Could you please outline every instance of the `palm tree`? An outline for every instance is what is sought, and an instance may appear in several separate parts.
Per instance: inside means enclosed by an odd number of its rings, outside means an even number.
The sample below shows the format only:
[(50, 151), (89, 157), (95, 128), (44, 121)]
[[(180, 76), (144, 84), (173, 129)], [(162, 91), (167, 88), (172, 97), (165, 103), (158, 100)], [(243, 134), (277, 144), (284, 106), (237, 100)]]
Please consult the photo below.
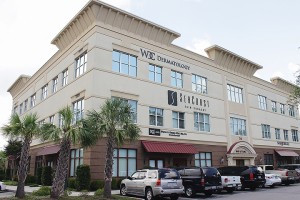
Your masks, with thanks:
[(20, 138), (23, 143), (22, 150), (21, 148), (20, 162), (18, 168), (18, 184), (16, 194), (15, 196), (19, 198), (24, 198), (25, 196), (24, 185), (25, 187), (25, 182), (27, 175), (27, 169), (29, 161), (29, 156), (30, 144), (32, 140), (34, 137), (39, 135), (40, 133), (40, 129), (37, 121), (38, 119), (37, 115), (35, 114), (31, 114), (25, 115), (23, 119), (21, 120), (18, 114), (13, 114), (10, 119), (8, 124), (1, 127), (2, 130), (4, 135), (9, 136), (12, 138)]
[(111, 197), (112, 168), (113, 166), (113, 154), (114, 148), (121, 146), (126, 140), (133, 141), (137, 140), (139, 137), (140, 130), (138, 126), (132, 122), (131, 108), (129, 104), (123, 100), (115, 98), (106, 100), (104, 104), (101, 108), (99, 112), (94, 110), (87, 113), (87, 117), (83, 121), (83, 127), (82, 131), (87, 138), (90, 134), (94, 137), (88, 137), (93, 139), (97, 136), (97, 139), (107, 138), (106, 157), (106, 161), (104, 175), (105, 184), (104, 187), (104, 197), (109, 198)]

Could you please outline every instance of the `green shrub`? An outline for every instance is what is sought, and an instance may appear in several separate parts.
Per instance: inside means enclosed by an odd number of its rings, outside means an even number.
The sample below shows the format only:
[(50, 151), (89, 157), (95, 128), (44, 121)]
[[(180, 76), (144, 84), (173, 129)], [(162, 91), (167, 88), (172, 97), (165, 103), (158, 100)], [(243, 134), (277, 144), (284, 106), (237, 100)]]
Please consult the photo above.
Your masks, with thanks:
[(112, 178), (111, 187), (111, 189), (115, 189), (114, 190), (119, 188), (119, 186), (117, 184), (117, 179), (116, 178)]
[(25, 184), (29, 185), (30, 184), (35, 184), (36, 182), (36, 176), (28, 175), (27, 176), (25, 182)]
[(103, 196), (104, 190), (103, 188), (96, 190), (94, 194), (94, 196), (99, 196), (97, 197), (102, 196)]
[(44, 168), (43, 166), (41, 179), (42, 185), (47, 186), (51, 186), (52, 184), (52, 172), (53, 174), (52, 168), (51, 166), (47, 166), (45, 167)]
[(93, 180), (92, 182), (91, 180), (90, 187), (90, 191), (95, 191), (104, 187), (104, 180)]
[(76, 179), (74, 178), (68, 178), (68, 188), (75, 189), (76, 189)]
[(33, 191), (32, 194), (34, 196), (46, 196), (50, 195), (50, 191), (51, 191), (50, 187), (44, 186), (42, 186), (42, 187), (37, 190), (38, 191)]
[(37, 184), (41, 185), (43, 183), (41, 182), (42, 172), (43, 168), (41, 167), (40, 166), (37, 170), (37, 175), (36, 173), (37, 179)]
[(5, 180), (5, 185), (16, 186), (17, 186), (18, 182), (17, 181), (13, 181), (10, 180), (6, 181)]
[(83, 190), (88, 190), (90, 186), (91, 177), (90, 172), (90, 167), (87, 165), (80, 165), (77, 167), (76, 174), (76, 188), (78, 191)]

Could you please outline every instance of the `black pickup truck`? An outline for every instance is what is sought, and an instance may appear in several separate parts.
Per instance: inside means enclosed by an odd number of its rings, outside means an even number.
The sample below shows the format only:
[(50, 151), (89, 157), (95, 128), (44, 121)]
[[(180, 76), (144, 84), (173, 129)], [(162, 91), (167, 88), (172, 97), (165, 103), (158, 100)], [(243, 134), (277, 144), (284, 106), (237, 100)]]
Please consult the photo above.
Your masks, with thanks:
[(180, 173), (182, 180), (183, 185), (185, 189), (185, 194), (187, 197), (191, 197), (195, 196), (196, 193), (203, 193), (207, 196), (211, 196), (214, 193), (216, 193), (222, 190), (221, 176), (217, 169), (213, 167), (195, 167), (191, 168), (188, 168), (178, 169), (179, 174)]

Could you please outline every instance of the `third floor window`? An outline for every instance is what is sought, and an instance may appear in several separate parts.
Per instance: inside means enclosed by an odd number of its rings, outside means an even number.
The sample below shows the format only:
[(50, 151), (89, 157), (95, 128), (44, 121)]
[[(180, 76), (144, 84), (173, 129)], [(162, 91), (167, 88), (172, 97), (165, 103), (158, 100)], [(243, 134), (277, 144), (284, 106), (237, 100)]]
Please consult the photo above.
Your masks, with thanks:
[(264, 96), (258, 95), (258, 98), (259, 108), (263, 110), (267, 110), (267, 98)]
[(192, 77), (192, 89), (193, 91), (206, 94), (207, 92), (207, 79), (203, 77), (193, 74)]
[(79, 77), (81, 75), (86, 71), (87, 59), (87, 54), (86, 52), (84, 53), (77, 58), (76, 58), (75, 62), (76, 60), (75, 73), (75, 77)]
[(288, 105), (289, 107), (289, 116), (295, 117), (295, 107), (292, 105)]
[(285, 114), (285, 105), (281, 103), (280, 104), (280, 112), (281, 114)]
[(65, 69), (62, 73), (62, 86), (64, 86), (68, 84), (68, 69)]
[(47, 90), (48, 86), (46, 83), (46, 85), (42, 87), (41, 100), (43, 100), (47, 98), (47, 92), (48, 94)]
[(162, 83), (162, 67), (157, 66), (150, 64), (149, 65), (149, 80), (159, 83)]
[(55, 93), (57, 90), (58, 81), (58, 77), (55, 77), (52, 81), (52, 93)]
[(182, 88), (183, 88), (183, 81), (182, 74), (181, 72), (173, 71), (172, 69), (171, 74), (171, 85), (175, 87)]
[(273, 112), (277, 112), (277, 103), (275, 101), (271, 101), (272, 105), (272, 110)]
[(120, 72), (120, 73), (135, 77), (137, 76), (137, 57), (129, 54), (114, 50), (113, 51), (113, 57), (112, 70), (116, 72)]
[(227, 84), (227, 88), (228, 100), (231, 101), (238, 103), (243, 103), (243, 95), (242, 90), (243, 92), (242, 88), (237, 87), (229, 84)]

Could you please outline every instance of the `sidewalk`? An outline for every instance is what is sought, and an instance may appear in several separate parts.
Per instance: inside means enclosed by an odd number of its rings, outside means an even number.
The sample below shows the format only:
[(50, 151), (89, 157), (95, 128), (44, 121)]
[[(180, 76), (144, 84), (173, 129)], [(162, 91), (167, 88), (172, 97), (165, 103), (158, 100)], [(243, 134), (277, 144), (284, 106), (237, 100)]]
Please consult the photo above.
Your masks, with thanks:
[[(32, 192), (37, 190), (41, 187), (33, 187), (25, 186), (25, 192), (29, 193), (33, 193)], [(17, 190), (17, 186), (6, 186), (6, 189), (9, 191), (15, 192)], [(83, 193), (82, 192), (72, 191), (72, 193), (68, 196), (79, 196)], [(111, 193), (114, 194), (119, 194), (119, 190), (112, 190)], [(90, 195), (94, 195), (94, 192), (89, 192), (86, 194)]]

